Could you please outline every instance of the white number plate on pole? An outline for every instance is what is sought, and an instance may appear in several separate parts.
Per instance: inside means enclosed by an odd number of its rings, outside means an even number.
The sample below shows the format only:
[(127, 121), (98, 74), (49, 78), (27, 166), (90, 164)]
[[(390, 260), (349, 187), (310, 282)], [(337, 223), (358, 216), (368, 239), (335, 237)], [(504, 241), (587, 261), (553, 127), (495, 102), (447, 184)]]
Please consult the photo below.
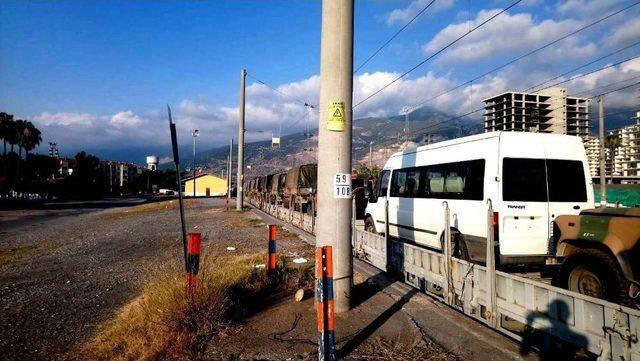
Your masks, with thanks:
[(334, 175), (333, 186), (334, 191), (333, 194), (334, 198), (351, 198), (351, 174), (338, 173)]

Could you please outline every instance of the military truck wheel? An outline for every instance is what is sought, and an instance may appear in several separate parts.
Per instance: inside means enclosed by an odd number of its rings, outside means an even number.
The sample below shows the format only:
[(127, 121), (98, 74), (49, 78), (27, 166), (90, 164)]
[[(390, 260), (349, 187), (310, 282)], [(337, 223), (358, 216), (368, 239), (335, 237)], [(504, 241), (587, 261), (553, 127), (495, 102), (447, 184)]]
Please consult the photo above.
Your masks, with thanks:
[(371, 216), (367, 216), (365, 220), (365, 231), (372, 233), (377, 234), (374, 221)]
[(597, 298), (604, 299), (616, 303), (626, 305), (629, 301), (627, 293), (628, 283), (624, 277), (616, 261), (609, 254), (597, 249), (583, 249), (567, 257), (567, 258), (559, 268), (557, 282), (558, 286), (578, 293)]

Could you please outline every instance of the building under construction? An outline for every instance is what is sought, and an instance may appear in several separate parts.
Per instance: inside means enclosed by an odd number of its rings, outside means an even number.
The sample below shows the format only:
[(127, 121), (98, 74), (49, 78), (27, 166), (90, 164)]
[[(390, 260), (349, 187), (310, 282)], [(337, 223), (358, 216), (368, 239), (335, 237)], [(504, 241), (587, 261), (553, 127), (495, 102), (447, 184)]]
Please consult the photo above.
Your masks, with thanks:
[(497, 131), (520, 131), (565, 134), (585, 137), (589, 136), (589, 98), (567, 97), (565, 89), (557, 88), (552, 88), (536, 93), (514, 92), (505, 92), (484, 100), (485, 107), (484, 114), (484, 132)]

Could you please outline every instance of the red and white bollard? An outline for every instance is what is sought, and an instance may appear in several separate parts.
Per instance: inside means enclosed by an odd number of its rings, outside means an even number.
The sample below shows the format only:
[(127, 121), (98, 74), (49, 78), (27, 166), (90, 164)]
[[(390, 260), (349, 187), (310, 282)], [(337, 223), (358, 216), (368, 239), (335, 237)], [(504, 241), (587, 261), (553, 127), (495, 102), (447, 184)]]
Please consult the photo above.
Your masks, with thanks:
[(201, 233), (188, 233), (187, 246), (186, 273), (187, 289), (188, 293), (192, 293), (195, 287), (196, 283), (197, 276), (199, 269), (199, 264), (201, 248)]
[(267, 269), (269, 274), (273, 274), (277, 269), (277, 255), (276, 246), (277, 230), (277, 226), (271, 223), (268, 227), (268, 250)]

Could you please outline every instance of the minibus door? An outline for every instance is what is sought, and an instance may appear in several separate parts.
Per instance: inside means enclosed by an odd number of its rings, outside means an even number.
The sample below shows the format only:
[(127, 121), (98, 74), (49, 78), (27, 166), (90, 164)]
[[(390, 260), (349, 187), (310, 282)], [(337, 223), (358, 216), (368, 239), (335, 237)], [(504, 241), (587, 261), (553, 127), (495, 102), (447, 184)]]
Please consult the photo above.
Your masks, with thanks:
[(527, 255), (546, 255), (549, 235), (548, 223), (549, 215), (549, 208), (547, 200), (547, 185), (545, 165), (545, 159), (519, 158), (503, 158), (503, 187), (502, 192), (503, 204), (498, 215), (500, 253), (506, 256)]

